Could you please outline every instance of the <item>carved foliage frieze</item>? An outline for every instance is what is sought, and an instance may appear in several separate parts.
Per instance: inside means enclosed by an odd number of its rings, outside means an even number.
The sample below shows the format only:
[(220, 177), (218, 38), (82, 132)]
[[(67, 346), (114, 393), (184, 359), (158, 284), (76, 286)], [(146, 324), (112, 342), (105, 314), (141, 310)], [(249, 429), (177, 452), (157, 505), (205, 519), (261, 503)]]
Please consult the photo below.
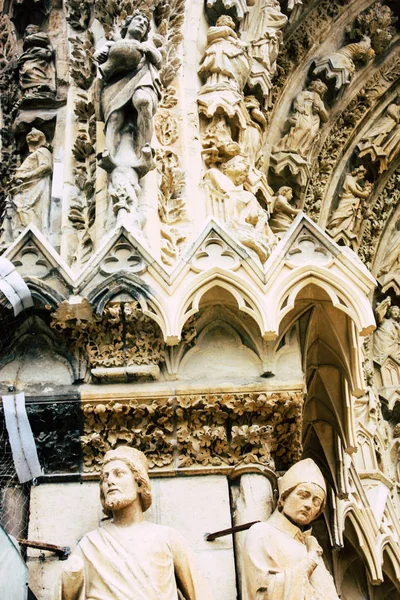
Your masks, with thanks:
[(108, 450), (123, 442), (145, 451), (152, 467), (184, 468), (227, 467), (242, 464), (258, 463), (270, 467), (285, 468), (301, 456), (301, 427), (303, 394), (298, 392), (256, 392), (245, 394), (202, 394), (156, 399), (130, 400), (123, 403), (88, 403), (83, 406), (84, 423), (83, 450), (85, 471), (98, 470), (103, 454)]

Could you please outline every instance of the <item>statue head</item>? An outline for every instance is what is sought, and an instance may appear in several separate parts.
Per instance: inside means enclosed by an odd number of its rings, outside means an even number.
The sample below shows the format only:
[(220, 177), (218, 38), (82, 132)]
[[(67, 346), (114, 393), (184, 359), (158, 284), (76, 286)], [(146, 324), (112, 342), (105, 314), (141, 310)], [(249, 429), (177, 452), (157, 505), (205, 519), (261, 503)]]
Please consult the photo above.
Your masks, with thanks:
[(38, 147), (42, 146), (46, 144), (46, 138), (45, 134), (41, 131), (35, 128), (32, 128), (30, 132), (26, 135), (26, 140), (29, 148), (30, 147)]
[(308, 87), (308, 90), (311, 91), (315, 92), (322, 97), (323, 97), (327, 90), (328, 89), (326, 85), (322, 80), (318, 79), (317, 79), (313, 81), (312, 80)]
[(126, 18), (121, 28), (121, 37), (124, 39), (129, 29), (133, 27), (132, 23), (137, 27), (139, 32), (141, 33), (140, 37), (140, 41), (147, 41), (151, 25), (149, 17), (145, 14), (139, 10), (135, 10), (132, 15)]
[(40, 29), (38, 25), (32, 24), (30, 24), (26, 26), (24, 33), (24, 37), (31, 35), (36, 34), (40, 32)]
[(232, 18), (228, 15), (223, 15), (218, 18), (216, 22), (216, 26), (219, 27), (225, 26), (229, 27), (233, 30), (235, 30), (235, 23)]
[(388, 316), (396, 321), (400, 321), (400, 307), (395, 305), (396, 306), (393, 306), (389, 307), (388, 312)]
[(224, 174), (231, 179), (235, 186), (242, 185), (246, 180), (248, 176), (250, 167), (249, 163), (246, 157), (242, 155), (238, 154), (222, 165), (221, 169)]
[(363, 178), (367, 170), (363, 165), (356, 167), (352, 170), (351, 174), (354, 176), (358, 176), (359, 178)]
[(152, 500), (150, 482), (148, 474), (148, 465), (147, 460), (144, 454), (136, 449), (126, 446), (121, 446), (113, 450), (108, 451), (104, 457), (100, 482), (100, 499), (105, 513), (110, 517), (113, 511), (124, 507), (134, 502), (138, 495), (143, 513), (150, 507)]
[(280, 195), (285, 197), (290, 201), (293, 197), (293, 192), (291, 187), (287, 186), (281, 186), (278, 191), (277, 195)]
[(278, 505), (278, 510), (286, 516), (293, 522), (298, 525), (307, 525), (318, 517), (323, 512), (326, 501), (326, 485), (322, 474), (315, 462), (311, 459), (305, 459), (295, 464), (286, 472), (284, 476), (278, 479), (279, 498)]

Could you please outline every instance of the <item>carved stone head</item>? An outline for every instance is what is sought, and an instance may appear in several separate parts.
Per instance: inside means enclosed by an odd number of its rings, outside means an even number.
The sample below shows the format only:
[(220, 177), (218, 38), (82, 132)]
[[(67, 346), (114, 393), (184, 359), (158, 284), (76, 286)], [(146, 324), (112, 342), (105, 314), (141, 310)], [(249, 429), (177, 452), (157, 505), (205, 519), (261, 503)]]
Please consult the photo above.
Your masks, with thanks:
[(143, 41), (147, 40), (151, 25), (150, 20), (147, 15), (139, 10), (135, 10), (132, 15), (126, 18), (121, 28), (121, 37), (124, 39), (130, 26), (133, 21), (138, 19), (147, 21), (147, 27), (140, 39)]
[(318, 79), (316, 79), (309, 84), (308, 89), (309, 91), (313, 91), (317, 93), (322, 98), (324, 96), (328, 89), (326, 85), (322, 80)]
[(223, 15), (218, 18), (216, 22), (216, 26), (219, 27), (225, 26), (229, 27), (233, 30), (235, 30), (235, 23), (232, 18), (228, 15)]
[(32, 130), (27, 134), (26, 139), (27, 142), (29, 147), (39, 147), (45, 145), (46, 141), (46, 137), (44, 133), (36, 128), (32, 128)]
[[(318, 510), (312, 513), (312, 520), (316, 519), (323, 511), (326, 503), (326, 486), (324, 478), (319, 468), (312, 459), (305, 459), (295, 464), (286, 472), (284, 476), (278, 479), (278, 487), (279, 493), (278, 510), (285, 512), (284, 507), (291, 494), (303, 486), (311, 496), (318, 495), (322, 498), (322, 502), (318, 506)], [(298, 509), (301, 511), (301, 507)]]
[(113, 450), (108, 451), (104, 456), (102, 474), (100, 480), (100, 499), (105, 513), (111, 517), (111, 510), (106, 507), (104, 493), (102, 487), (104, 471), (104, 467), (109, 463), (113, 461), (120, 461), (129, 467), (139, 488), (139, 494), (142, 511), (145, 512), (151, 505), (152, 499), (150, 483), (148, 472), (148, 464), (144, 453), (136, 449), (126, 446), (121, 446)]

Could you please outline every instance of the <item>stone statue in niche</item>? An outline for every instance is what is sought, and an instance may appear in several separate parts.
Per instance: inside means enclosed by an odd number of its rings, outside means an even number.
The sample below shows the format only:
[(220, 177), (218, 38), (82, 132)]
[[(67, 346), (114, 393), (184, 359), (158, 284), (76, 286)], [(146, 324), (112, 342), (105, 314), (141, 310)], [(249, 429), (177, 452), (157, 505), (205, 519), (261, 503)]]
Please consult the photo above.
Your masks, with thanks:
[(76, 550), (66, 563), (54, 595), (54, 600), (83, 600), (100, 597), (112, 600), (124, 600), (128, 598), (145, 598), (149, 600), (178, 600), (178, 589), (186, 600), (210, 600), (212, 596), (208, 586), (199, 572), (194, 555), (180, 534), (174, 529), (144, 521), (143, 513), (150, 507), (152, 499), (147, 460), (142, 452), (126, 446), (122, 446), (105, 454), (100, 482), (100, 498), (105, 512), (114, 518), (102, 527), (89, 533), (81, 539)]
[[(117, 41), (108, 41), (95, 55), (102, 81), (101, 90), (101, 111), (105, 126), (106, 148), (101, 157), (100, 166), (110, 173), (109, 193), (113, 200), (114, 211), (119, 217), (121, 212), (135, 214), (138, 208), (139, 179), (155, 167), (151, 145), (153, 130), (153, 119), (161, 93), (159, 74), (162, 58), (160, 53), (154, 45), (148, 41), (151, 20), (138, 10), (126, 19), (121, 29), (121, 39)], [(140, 219), (133, 218), (134, 224), (141, 229)]]
[(214, 116), (205, 129), (203, 135), (202, 143), (203, 149), (202, 153), (204, 161), (208, 167), (224, 162), (237, 155), (241, 152), (240, 146), (237, 142), (233, 141), (231, 131), (226, 119), (223, 115), (218, 114)]
[(25, 97), (34, 97), (37, 99), (50, 98), (54, 98), (56, 91), (55, 66), (54, 62), (55, 54), (47, 34), (41, 31), (37, 25), (28, 25), (24, 33), (23, 42), (23, 52), (18, 60), (19, 80), (19, 85)]
[(360, 42), (352, 43), (345, 46), (329, 56), (314, 60), (313, 75), (323, 76), (327, 80), (334, 80), (335, 84), (335, 91), (338, 92), (349, 84), (356, 70), (356, 62), (360, 61), (367, 62), (375, 56), (375, 52), (371, 47), (371, 41), (368, 36), (364, 36)]
[(274, 153), (282, 152), (299, 154), (306, 162), (310, 159), (314, 143), (317, 138), (321, 124), (328, 120), (328, 112), (323, 101), (323, 97), (327, 90), (326, 85), (320, 80), (315, 80), (310, 83), (307, 90), (300, 92), (293, 103), (293, 113), (288, 121), (290, 128), (288, 132), (273, 149)]
[(272, 88), (272, 79), (276, 71), (276, 62), (282, 42), (283, 38), (282, 30), (288, 22), (287, 16), (281, 12), (280, 4), (278, 0), (260, 0), (251, 14), (249, 21), (250, 41), (253, 59), (250, 77), (250, 86), (252, 87), (259, 84), (265, 98), (269, 95)]
[(370, 156), (372, 162), (377, 162), (379, 166), (379, 173), (383, 173), (388, 167), (390, 161), (399, 147), (400, 141), (400, 96), (397, 96), (394, 102), (387, 107), (384, 114), (378, 121), (366, 134), (358, 145), (360, 159), (365, 156)]
[(26, 136), (29, 154), (15, 173), (10, 192), (10, 209), (6, 211), (11, 213), (13, 239), (26, 227), (31, 223), (38, 227), (42, 232), (48, 228), (49, 221), (50, 187), (53, 161), (51, 152), (46, 146), (46, 138), (43, 132), (33, 128)]
[(292, 206), (291, 201), (293, 198), (293, 192), (291, 188), (287, 186), (282, 186), (278, 191), (273, 203), (273, 211), (269, 222), (272, 232), (278, 236), (280, 239), (282, 236), (291, 225), (295, 217), (301, 210)]
[(328, 120), (328, 112), (323, 101), (323, 97), (327, 90), (327, 85), (318, 79), (309, 84), (308, 89), (300, 92), (293, 102), (293, 113), (289, 118), (287, 123), (290, 127), (289, 131), (282, 138), (273, 148), (273, 152), (271, 156), (271, 165), (277, 175), (281, 175), (286, 168), (302, 188), (307, 182), (310, 162), (315, 142), (318, 140), (321, 124)]
[(381, 364), (390, 356), (397, 362), (400, 363), (400, 307), (396, 306), (390, 306), (390, 296), (377, 307), (376, 313), (379, 325), (374, 334), (373, 352), (375, 361)]
[(213, 168), (206, 173), (205, 179), (213, 204), (213, 212), (215, 216), (221, 218), (239, 241), (258, 257), (262, 264), (266, 261), (277, 241), (268, 224), (268, 213), (261, 206), (253, 193), (245, 189), (245, 185), (248, 181), (250, 166), (245, 156), (239, 155), (222, 164), (221, 169)]
[(356, 242), (365, 214), (365, 201), (371, 193), (373, 186), (369, 181), (365, 181), (365, 176), (366, 170), (364, 166), (360, 166), (355, 168), (345, 179), (342, 192), (339, 197), (339, 201), (338, 206), (333, 213), (332, 217), (327, 226), (330, 235), (336, 239), (340, 236), (344, 236), (351, 246)]
[(388, 274), (396, 275), (400, 273), (400, 219), (398, 219), (395, 224), (394, 230), (386, 246), (387, 252), (382, 263), (379, 271), (377, 276), (382, 276)]
[(250, 70), (251, 60), (248, 49), (248, 45), (240, 40), (235, 30), (235, 24), (232, 18), (227, 15), (223, 15), (217, 19), (216, 25), (209, 28), (207, 36), (207, 46), (198, 73), (201, 78), (205, 81), (204, 85), (200, 93), (229, 89), (234, 90), (241, 94), (246, 83)]
[(326, 569), (322, 556), (322, 549), (308, 526), (322, 513), (326, 502), (326, 486), (322, 473), (312, 459), (305, 459), (292, 466), (283, 477), (278, 479), (279, 496), (278, 507), (267, 521), (253, 525), (247, 533), (243, 553), (243, 569), (244, 573), (243, 592), (243, 600), (299, 600), (313, 600), (318, 597), (328, 600), (339, 600), (332, 577)]

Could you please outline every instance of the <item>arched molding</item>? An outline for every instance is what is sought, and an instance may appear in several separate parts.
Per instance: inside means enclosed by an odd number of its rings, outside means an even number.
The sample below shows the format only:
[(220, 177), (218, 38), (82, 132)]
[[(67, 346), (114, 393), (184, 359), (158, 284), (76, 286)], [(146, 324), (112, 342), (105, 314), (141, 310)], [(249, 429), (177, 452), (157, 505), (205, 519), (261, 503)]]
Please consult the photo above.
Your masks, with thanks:
[(154, 291), (137, 276), (129, 273), (120, 272), (117, 276), (112, 275), (104, 280), (90, 291), (86, 296), (97, 314), (101, 315), (108, 302), (121, 293), (125, 293), (139, 302), (142, 312), (157, 323), (166, 339), (168, 329), (166, 313), (161, 303), (158, 299)]
[(364, 517), (362, 510), (354, 504), (349, 503), (343, 513), (342, 520), (344, 534), (346, 534), (346, 520), (350, 521), (357, 536), (358, 546), (363, 558), (373, 584), (379, 584), (383, 583), (383, 577), (381, 561), (376, 552), (375, 537), (375, 532), (371, 531), (370, 524)]
[(33, 278), (25, 277), (24, 279), (29, 288), (31, 292), (32, 297), (40, 302), (43, 306), (50, 305), (51, 308), (55, 309), (61, 303), (65, 301), (66, 297), (51, 286), (47, 284), (43, 281), (37, 278)]
[(237, 303), (238, 309), (253, 318), (259, 326), (261, 334), (264, 337), (268, 329), (263, 297), (252, 287), (250, 296), (248, 285), (238, 276), (235, 273), (226, 271), (219, 268), (214, 268), (198, 275), (192, 280), (188, 286), (181, 291), (181, 300), (177, 307), (173, 324), (173, 329), (179, 337), (185, 322), (193, 315), (199, 311), (199, 305), (203, 296), (210, 290), (215, 287), (221, 287), (231, 294)]
[(384, 561), (384, 554), (386, 554), (394, 570), (397, 580), (400, 581), (400, 553), (398, 548), (394, 542), (393, 538), (389, 534), (378, 536), (376, 541), (377, 551), (380, 552), (382, 564)]
[(353, 282), (345, 280), (329, 270), (322, 267), (307, 265), (290, 272), (282, 282), (275, 288), (275, 292), (271, 297), (271, 311), (270, 330), (277, 332), (282, 321), (295, 307), (296, 299), (302, 289), (312, 283), (327, 293), (334, 307), (346, 313), (354, 323), (360, 335), (366, 335), (372, 332), (374, 319), (371, 307), (366, 296), (361, 294)]

